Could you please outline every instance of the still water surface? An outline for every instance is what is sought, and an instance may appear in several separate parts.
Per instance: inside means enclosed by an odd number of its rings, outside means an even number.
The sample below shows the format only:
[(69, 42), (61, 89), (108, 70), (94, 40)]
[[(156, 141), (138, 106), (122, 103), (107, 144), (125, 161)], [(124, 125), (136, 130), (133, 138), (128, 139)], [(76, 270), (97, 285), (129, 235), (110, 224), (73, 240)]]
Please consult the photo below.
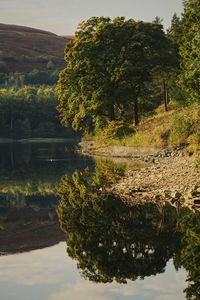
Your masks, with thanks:
[(176, 209), (170, 206), (160, 207), (153, 205), (127, 206), (121, 200), (105, 194), (102, 188), (107, 182), (111, 183), (118, 180), (130, 163), (106, 161), (102, 159), (94, 160), (74, 153), (74, 143), (70, 142), (63, 143), (52, 143), (0, 144), (0, 251), (2, 255), (0, 259), (0, 299), (5, 300), (47, 299), (52, 300), (97, 300), (104, 299), (108, 300), (129, 299), (146, 300), (199, 299), (200, 260), (199, 215), (186, 209)]

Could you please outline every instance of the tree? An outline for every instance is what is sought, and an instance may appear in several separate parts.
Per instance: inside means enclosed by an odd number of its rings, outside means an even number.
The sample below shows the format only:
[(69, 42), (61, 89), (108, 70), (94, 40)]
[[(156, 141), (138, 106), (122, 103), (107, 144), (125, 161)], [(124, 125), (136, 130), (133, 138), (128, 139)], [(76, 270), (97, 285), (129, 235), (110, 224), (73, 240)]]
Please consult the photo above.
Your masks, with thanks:
[(185, 93), (188, 102), (200, 102), (200, 0), (184, 0), (184, 11), (182, 20), (183, 28), (183, 35), (181, 41), (180, 51), (181, 59), (181, 65), (182, 71), (179, 79), (179, 83), (182, 89)]
[(71, 176), (63, 176), (60, 183), (59, 190), (60, 201), (57, 210), (62, 230), (67, 234), (67, 251), (69, 256), (77, 260), (78, 267), (84, 277), (92, 281), (99, 282), (112, 282), (127, 283), (128, 279), (133, 281), (137, 279), (163, 272), (168, 260), (173, 257), (177, 257), (180, 252), (180, 241), (181, 235), (179, 231), (175, 230), (178, 218), (177, 210), (171, 206), (167, 206), (162, 207), (154, 203), (150, 203), (128, 206), (119, 198), (115, 197), (111, 194), (102, 193), (96, 179), (105, 175), (104, 172), (100, 176), (101, 170), (96, 170), (99, 174), (91, 175), (89, 168), (82, 172), (76, 172)]
[(200, 297), (200, 289), (199, 285), (200, 279), (200, 269), (199, 265), (200, 259), (200, 238), (199, 234), (200, 224), (200, 212), (197, 210), (195, 214), (193, 211), (190, 211), (186, 214), (185, 214), (180, 223), (181, 229), (184, 233), (183, 242), (183, 248), (181, 254), (181, 262), (183, 266), (187, 271), (187, 278), (188, 286), (185, 290), (186, 295), (186, 299), (191, 300), (191, 299), (198, 300)]
[(171, 41), (179, 47), (180, 42), (182, 37), (182, 20), (178, 17), (176, 13), (175, 13), (172, 18), (171, 22), (171, 26), (169, 27), (167, 31), (167, 35)]
[(57, 86), (57, 93), (59, 101), (58, 109), (60, 113), (61, 122), (66, 126), (70, 124), (74, 129), (79, 130), (92, 129), (96, 116), (104, 116), (110, 121), (122, 118), (125, 110), (129, 112), (129, 121), (134, 118), (135, 125), (139, 125), (139, 113), (141, 100), (145, 89), (148, 83), (152, 81), (152, 69), (161, 64), (162, 54), (168, 42), (166, 37), (162, 29), (162, 25), (155, 22), (151, 23), (137, 22), (131, 19), (126, 21), (122, 18), (111, 19), (102, 17), (100, 18), (94, 17), (80, 24), (75, 34), (74, 40), (66, 47), (65, 54), (65, 59), (67, 63), (67, 67), (60, 73), (60, 77)]
[(171, 24), (167, 31), (167, 36), (171, 44), (171, 48), (173, 53), (172, 58), (172, 63), (165, 77), (166, 78), (167, 86), (169, 86), (169, 96), (173, 97), (176, 101), (184, 101), (183, 93), (181, 92), (180, 88), (177, 83), (177, 79), (180, 74), (181, 70), (180, 69), (180, 45), (182, 37), (182, 19), (175, 14), (174, 14), (171, 21)]
[(50, 87), (35, 87), (25, 86), (21, 88), (0, 89), (0, 137), (28, 138), (32, 136), (43, 137), (49, 137), (56, 136), (54, 137), (65, 136), (74, 136), (74, 132), (70, 128), (66, 129), (62, 128), (58, 119), (58, 113), (56, 109), (57, 102), (55, 93), (54, 88)]

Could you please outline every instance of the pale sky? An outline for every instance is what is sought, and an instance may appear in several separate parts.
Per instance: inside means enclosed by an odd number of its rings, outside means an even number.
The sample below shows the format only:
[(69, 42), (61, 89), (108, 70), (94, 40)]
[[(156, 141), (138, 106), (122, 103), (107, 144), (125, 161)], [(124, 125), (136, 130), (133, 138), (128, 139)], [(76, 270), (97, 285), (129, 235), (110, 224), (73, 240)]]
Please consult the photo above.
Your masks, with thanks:
[(0, 0), (0, 23), (23, 25), (53, 32), (62, 35), (67, 35), (74, 34), (78, 24), (82, 21), (94, 16), (108, 16), (112, 18), (119, 16), (125, 16), (127, 19), (132, 18), (136, 20), (151, 21), (157, 16), (163, 19), (163, 23), (166, 29), (170, 24), (171, 19), (175, 11), (179, 16), (182, 11), (182, 0)]

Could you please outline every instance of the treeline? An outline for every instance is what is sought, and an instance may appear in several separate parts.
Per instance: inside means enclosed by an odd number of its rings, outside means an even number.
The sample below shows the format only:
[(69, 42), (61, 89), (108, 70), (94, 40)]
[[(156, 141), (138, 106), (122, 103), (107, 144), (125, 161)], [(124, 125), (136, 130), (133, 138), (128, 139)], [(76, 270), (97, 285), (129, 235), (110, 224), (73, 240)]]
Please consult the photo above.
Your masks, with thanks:
[[(39, 57), (32, 58), (25, 55), (18, 57), (11, 55), (6, 55), (0, 50), (0, 87), (20, 87), (24, 85), (55, 85), (58, 79), (59, 70), (56, 66), (58, 62), (54, 59), (44, 55)], [(21, 64), (29, 62), (34, 62), (34, 60), (36, 64), (36, 68), (28, 72), (10, 72), (10, 64), (22, 63)], [(38, 63), (44, 64), (43, 69), (38, 68)]]
[(60, 70), (55, 70), (51, 69), (43, 70), (34, 69), (31, 71), (27, 73), (21, 73), (17, 72), (13, 73), (10, 73), (4, 63), (0, 61), (0, 87), (21, 87), (25, 85), (46, 85), (51, 86), (55, 85), (58, 79), (59, 71)]
[(160, 19), (156, 18), (152, 23), (125, 19), (121, 17), (113, 19), (101, 17), (94, 17), (80, 24), (71, 43), (67, 45), (65, 52), (66, 67), (61, 73), (56, 89), (59, 101), (59, 110), (62, 124), (66, 126), (72, 124), (73, 128), (84, 132), (95, 133), (110, 124), (119, 122), (129, 126), (133, 123), (137, 126), (144, 115), (153, 112), (162, 102), (166, 112), (170, 100), (174, 100), (182, 105), (188, 105), (200, 102), (199, 70), (200, 54), (199, 40), (200, 24), (200, 0), (187, 0), (183, 2), (184, 10), (182, 17), (173, 16), (171, 26), (165, 34)]
[(25, 86), (21, 88), (16, 88), (0, 89), (0, 137), (9, 138), (14, 138), (47, 137), (73, 137), (78, 135), (72, 130), (61, 127), (57, 110), (56, 111), (57, 101), (56, 96), (53, 88), (45, 86), (33, 87)]

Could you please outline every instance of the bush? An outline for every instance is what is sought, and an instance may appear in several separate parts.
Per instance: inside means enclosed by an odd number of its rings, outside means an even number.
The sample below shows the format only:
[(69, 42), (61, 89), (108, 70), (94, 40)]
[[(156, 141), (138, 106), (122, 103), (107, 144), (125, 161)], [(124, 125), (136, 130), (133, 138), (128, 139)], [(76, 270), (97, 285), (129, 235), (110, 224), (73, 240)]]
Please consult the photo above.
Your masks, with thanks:
[(187, 143), (187, 139), (191, 133), (192, 132), (193, 120), (188, 117), (183, 115), (181, 116), (175, 117), (171, 127), (171, 132), (169, 137), (169, 141), (170, 145), (175, 146), (176, 146)]
[(111, 121), (113, 122), (109, 122), (106, 128), (101, 130), (97, 133), (97, 139), (102, 139), (106, 141), (118, 140), (123, 138), (124, 137), (133, 133), (133, 130), (126, 124), (122, 121)]

